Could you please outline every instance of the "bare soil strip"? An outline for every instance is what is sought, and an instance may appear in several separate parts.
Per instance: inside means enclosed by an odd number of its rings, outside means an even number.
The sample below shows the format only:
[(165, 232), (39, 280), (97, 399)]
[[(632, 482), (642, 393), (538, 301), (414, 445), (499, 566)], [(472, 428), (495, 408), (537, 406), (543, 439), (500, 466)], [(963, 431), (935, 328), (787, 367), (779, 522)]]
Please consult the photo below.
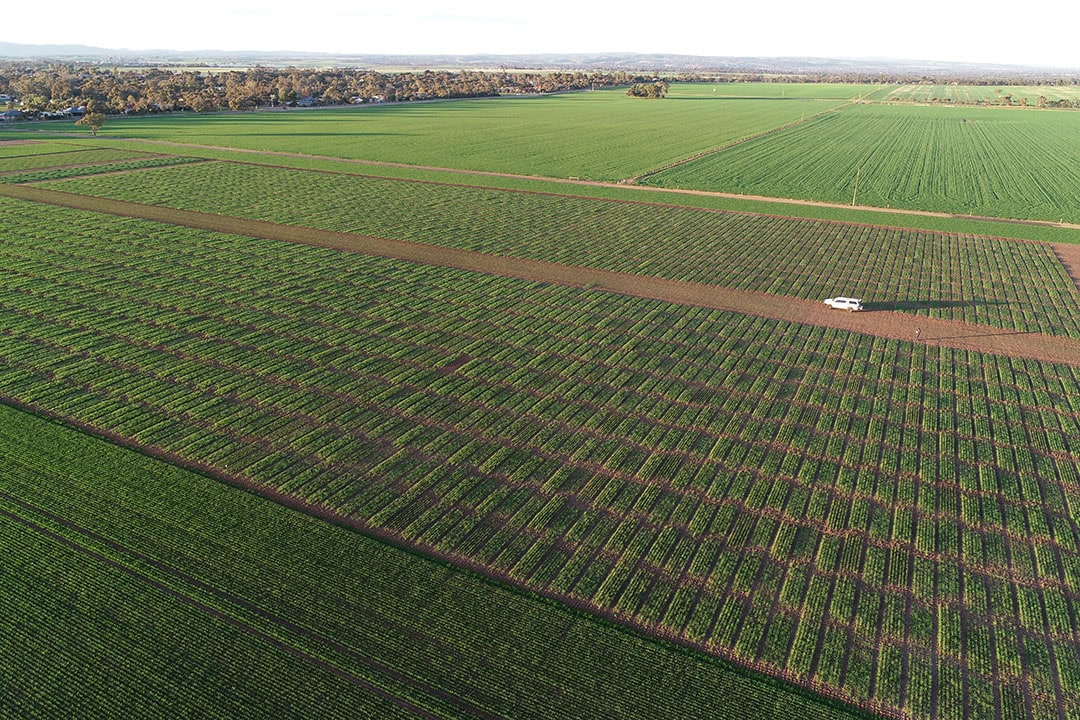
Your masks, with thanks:
[(719, 309), (737, 313), (821, 327), (830, 327), (878, 336), (1022, 358), (1080, 366), (1080, 340), (901, 314), (888, 311), (843, 312), (829, 309), (821, 302), (578, 266), (487, 254), (474, 251), (189, 211), (74, 194), (23, 185), (0, 185), (1, 196), (227, 233), (325, 247), (540, 282), (584, 288), (681, 304)]

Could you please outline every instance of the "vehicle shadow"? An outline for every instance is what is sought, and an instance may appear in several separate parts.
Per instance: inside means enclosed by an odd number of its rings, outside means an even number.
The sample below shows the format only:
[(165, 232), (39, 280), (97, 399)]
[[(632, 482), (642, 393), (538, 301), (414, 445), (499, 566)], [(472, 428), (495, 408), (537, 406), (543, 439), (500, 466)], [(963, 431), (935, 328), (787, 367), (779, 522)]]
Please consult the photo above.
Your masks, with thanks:
[(1006, 305), (1008, 301), (1000, 300), (974, 299), (970, 300), (943, 300), (914, 300), (869, 302), (863, 304), (865, 311), (892, 311), (907, 312), (914, 311), (997, 305)]

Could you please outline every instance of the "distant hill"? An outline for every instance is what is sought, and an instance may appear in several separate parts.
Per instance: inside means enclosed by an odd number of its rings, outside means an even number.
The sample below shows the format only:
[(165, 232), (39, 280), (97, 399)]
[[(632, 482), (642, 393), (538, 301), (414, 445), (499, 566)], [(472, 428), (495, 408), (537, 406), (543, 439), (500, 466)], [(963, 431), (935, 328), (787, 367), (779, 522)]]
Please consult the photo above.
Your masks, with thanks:
[(571, 70), (609, 70), (677, 72), (732, 72), (794, 74), (916, 74), (937, 77), (966, 77), (986, 75), (1016, 77), (1079, 76), (1080, 66), (1071, 70), (1033, 66), (880, 58), (752, 57), (699, 56), (675, 54), (652, 54), (609, 52), (585, 53), (438, 55), (337, 54), (291, 51), (227, 51), (215, 50), (181, 51), (162, 49), (138, 50), (94, 47), (83, 45), (37, 45), (0, 42), (0, 60), (27, 59), (109, 62), (135, 65), (200, 64), (227, 66), (246, 66), (257, 64), (276, 66), (296, 66), (325, 65), (373, 68), (435, 68), (454, 69), (497, 68)]

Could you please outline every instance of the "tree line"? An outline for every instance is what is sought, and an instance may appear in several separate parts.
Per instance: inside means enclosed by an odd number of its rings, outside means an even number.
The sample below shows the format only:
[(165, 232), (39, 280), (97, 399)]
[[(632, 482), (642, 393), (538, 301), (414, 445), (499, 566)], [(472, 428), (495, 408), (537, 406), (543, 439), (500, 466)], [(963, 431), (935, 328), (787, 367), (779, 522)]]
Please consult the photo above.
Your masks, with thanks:
[(556, 92), (615, 86), (656, 80), (655, 76), (616, 72), (594, 72), (426, 71), (388, 73), (356, 69), (251, 68), (222, 70), (110, 69), (91, 65), (0, 63), (0, 93), (18, 98), (23, 111), (56, 111), (75, 106), (91, 105), (101, 112), (134, 114), (177, 111), (249, 110), (259, 107), (299, 104), (321, 104), (334, 105), (365, 102), (390, 102)]
[[(911, 74), (819, 72), (783, 75), (736, 72), (527, 71), (487, 70), (383, 72), (352, 68), (321, 69), (257, 67), (246, 69), (217, 69), (109, 68), (93, 64), (26, 61), (0, 63), (0, 94), (17, 98), (23, 111), (58, 111), (75, 106), (92, 106), (97, 112), (135, 114), (178, 111), (250, 110), (259, 107), (310, 104), (336, 105), (365, 102), (390, 102), (556, 92), (628, 85), (630, 96), (663, 97), (670, 82), (732, 83), (737, 82), (809, 83), (940, 84), (942, 79)], [(1077, 85), (1078, 77), (992, 77), (984, 76), (950, 77), (949, 82), (962, 85)], [(1040, 98), (1040, 107), (1073, 107), (1074, 101)]]

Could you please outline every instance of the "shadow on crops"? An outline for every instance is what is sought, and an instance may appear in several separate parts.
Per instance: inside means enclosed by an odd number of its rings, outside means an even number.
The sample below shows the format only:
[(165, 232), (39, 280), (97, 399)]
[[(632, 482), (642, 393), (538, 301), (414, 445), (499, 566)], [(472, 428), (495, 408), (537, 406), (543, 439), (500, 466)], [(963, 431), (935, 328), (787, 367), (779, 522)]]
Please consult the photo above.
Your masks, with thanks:
[(212, 137), (256, 137), (260, 138), (287, 137), (293, 138), (314, 137), (348, 138), (357, 137), (400, 136), (412, 135), (408, 133), (386, 132), (314, 132), (295, 131), (291, 132), (260, 132), (256, 133), (244, 132), (214, 132)]
[(924, 310), (931, 310), (998, 305), (1004, 305), (1008, 303), (1003, 300), (971, 299), (966, 300), (943, 299), (939, 300), (913, 300), (873, 302), (864, 304), (864, 310), (869, 311), (879, 310), (884, 311), (899, 311), (904, 312)]
[(670, 101), (719, 101), (752, 100), (791, 101), (807, 102), (809, 100), (816, 100), (820, 98), (786, 97), (773, 96), (749, 95), (687, 96), (673, 96), (669, 95), (664, 98), (665, 102)]

